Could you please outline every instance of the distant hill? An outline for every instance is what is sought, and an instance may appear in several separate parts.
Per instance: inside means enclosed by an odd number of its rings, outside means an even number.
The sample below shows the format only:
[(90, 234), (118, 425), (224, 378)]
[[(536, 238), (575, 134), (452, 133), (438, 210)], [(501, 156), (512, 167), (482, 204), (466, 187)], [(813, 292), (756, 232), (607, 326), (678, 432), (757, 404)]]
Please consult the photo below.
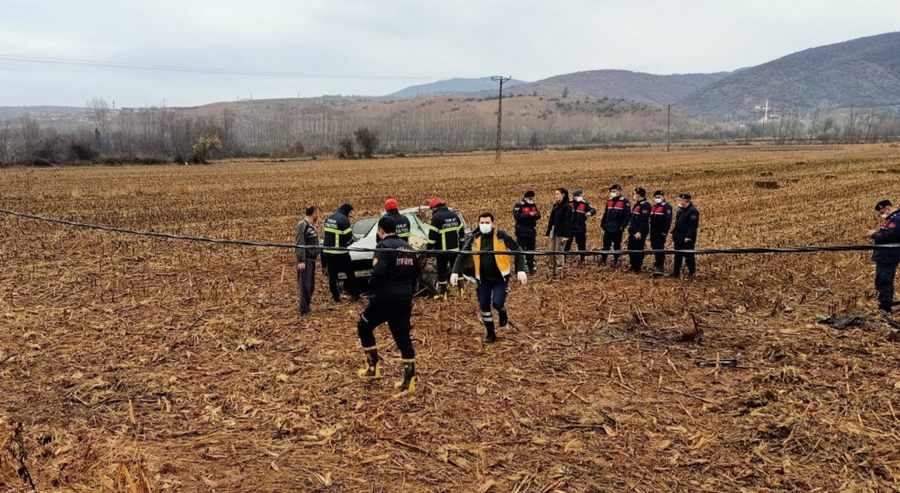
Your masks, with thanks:
[(27, 116), (38, 121), (75, 122), (87, 121), (92, 111), (87, 108), (59, 106), (0, 106), (0, 122), (9, 121), (15, 121)]
[[(438, 94), (451, 93), (466, 93), (490, 90), (496, 90), (498, 82), (492, 81), (490, 77), (484, 77), (480, 78), (455, 78), (424, 84), (410, 86), (388, 95), (384, 97), (391, 99), (405, 99)], [(504, 88), (517, 86), (525, 83), (525, 81), (513, 79), (504, 83)]]
[(679, 102), (680, 106), (690, 113), (711, 118), (743, 117), (755, 106), (765, 104), (767, 99), (776, 108), (790, 107), (799, 110), (808, 110), (821, 106), (880, 105), (900, 103), (900, 33), (895, 32), (804, 50), (760, 65), (735, 72), (696, 91)]
[(539, 95), (560, 96), (566, 88), (571, 96), (584, 96), (614, 99), (622, 99), (661, 104), (674, 103), (695, 91), (728, 76), (727, 72), (708, 74), (683, 74), (659, 75), (621, 70), (592, 70), (559, 75), (538, 81), (517, 86), (513, 93), (532, 94), (536, 91)]

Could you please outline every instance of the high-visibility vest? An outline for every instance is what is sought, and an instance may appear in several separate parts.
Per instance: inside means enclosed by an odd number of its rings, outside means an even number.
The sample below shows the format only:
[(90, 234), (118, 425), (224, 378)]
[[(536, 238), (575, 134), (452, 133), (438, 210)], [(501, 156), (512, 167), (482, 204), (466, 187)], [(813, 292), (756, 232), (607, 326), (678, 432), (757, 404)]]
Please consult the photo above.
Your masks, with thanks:
[[(447, 234), (451, 232), (459, 236), (459, 232), (463, 227), (462, 225), (454, 226), (442, 229), (439, 229), (433, 225), (429, 225), (430, 230), (437, 232), (441, 239), (441, 246), (440, 250), (460, 250), (459, 241), (457, 241), (457, 246), (454, 248), (447, 248)], [(429, 243), (435, 243), (433, 242), (429, 240)]]
[[(502, 276), (506, 277), (511, 273), (512, 255), (494, 255), (494, 259)], [(476, 279), (480, 279), (480, 255), (477, 253), (481, 251), (481, 235), (473, 237), (472, 254), (475, 270), (475, 275)], [(505, 244), (499, 237), (498, 231), (494, 231), (493, 236), (493, 244), (494, 252), (507, 252), (509, 251)]]

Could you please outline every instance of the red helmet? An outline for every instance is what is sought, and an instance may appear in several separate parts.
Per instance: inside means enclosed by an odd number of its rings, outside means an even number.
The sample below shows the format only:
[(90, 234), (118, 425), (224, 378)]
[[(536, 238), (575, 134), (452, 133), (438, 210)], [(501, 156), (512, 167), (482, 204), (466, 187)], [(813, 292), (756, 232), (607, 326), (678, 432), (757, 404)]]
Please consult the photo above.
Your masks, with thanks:
[(393, 198), (388, 198), (390, 199), (387, 199), (384, 205), (384, 210), (387, 211), (397, 210), (399, 209), (399, 205), (397, 201)]
[(429, 208), (430, 208), (434, 209), (443, 204), (443, 200), (439, 197), (435, 196), (429, 202)]

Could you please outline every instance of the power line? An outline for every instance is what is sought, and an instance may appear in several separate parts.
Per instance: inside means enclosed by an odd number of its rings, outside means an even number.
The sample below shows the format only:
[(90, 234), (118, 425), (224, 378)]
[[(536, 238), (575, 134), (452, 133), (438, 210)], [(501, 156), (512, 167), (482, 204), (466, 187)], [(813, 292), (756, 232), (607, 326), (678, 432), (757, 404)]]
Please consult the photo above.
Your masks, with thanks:
[[(427, 250), (417, 252), (428, 256), (449, 254), (474, 255), (502, 255), (511, 256), (520, 254), (538, 256), (564, 256), (637, 253), (648, 254), (660, 253), (668, 255), (679, 254), (716, 255), (783, 254), (836, 252), (857, 252), (887, 249), (900, 249), (900, 243), (887, 245), (836, 245), (814, 246), (762, 247), (753, 247), (718, 249), (702, 249), (680, 250), (653, 249), (637, 251), (620, 250), (552, 251), (521, 251), (499, 252)], [(304, 246), (288, 243), (266, 242), (234, 239), (218, 238), (139, 230), (81, 222), (60, 218), (0, 209), (0, 214), (87, 229), (156, 238), (240, 246), (289, 249), (322, 250), (323, 246)], [(398, 249), (350, 247), (334, 247), (328, 246), (329, 250), (352, 252), (368, 252), (372, 253), (397, 251)]]
[(226, 68), (174, 66), (126, 62), (54, 57), (47, 57), (0, 54), (0, 61), (18, 62), (38, 64), (85, 66), (119, 69), (194, 73), (262, 77), (340, 80), (435, 80), (439, 77), (409, 76), (389, 76), (309, 73), (282, 71), (231, 69)]

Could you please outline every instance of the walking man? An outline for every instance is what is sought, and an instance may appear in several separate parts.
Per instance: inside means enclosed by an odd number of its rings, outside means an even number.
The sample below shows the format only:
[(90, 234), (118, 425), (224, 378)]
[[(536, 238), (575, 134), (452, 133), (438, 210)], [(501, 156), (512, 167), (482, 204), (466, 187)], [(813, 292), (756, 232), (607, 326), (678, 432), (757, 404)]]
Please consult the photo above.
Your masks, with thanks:
[[(508, 322), (508, 314), (505, 304), (507, 299), (509, 278), (514, 266), (518, 281), (525, 285), (527, 280), (523, 255), (519, 254), (498, 255), (494, 252), (512, 252), (521, 251), (519, 245), (505, 232), (494, 227), (494, 218), (491, 212), (483, 212), (479, 218), (479, 230), (463, 245), (463, 251), (484, 252), (472, 256), (477, 284), (476, 292), (482, 320), (486, 330), (484, 343), (492, 343), (496, 341), (495, 326), (492, 313), (492, 308), (497, 311), (499, 319), (499, 327), (505, 327)], [(456, 285), (464, 265), (463, 255), (456, 260), (450, 280), (451, 285)]]
[[(877, 248), (873, 250), (872, 259), (876, 266), (875, 285), (878, 296), (879, 309), (890, 314), (893, 307), (900, 303), (894, 301), (894, 283), (897, 269), (900, 262), (900, 248)], [(882, 219), (882, 223), (879, 229), (873, 229), (866, 232), (866, 237), (872, 239), (875, 245), (900, 244), (900, 209), (895, 208), (890, 200), (884, 199), (876, 204), (875, 209)]]
[(640, 273), (643, 265), (644, 257), (644, 253), (631, 253), (634, 252), (642, 252), (645, 248), (646, 240), (650, 230), (650, 223), (651, 207), (649, 203), (646, 199), (646, 189), (639, 187), (634, 190), (633, 198), (635, 202), (631, 212), (628, 228), (628, 242), (627, 246), (629, 251), (630, 266), (630, 270), (636, 273)]
[[(651, 248), (655, 250), (660, 250), (665, 249), (667, 236), (671, 227), (672, 219), (672, 208), (665, 198), (664, 191), (658, 189), (654, 194), (654, 203), (651, 209), (650, 218), (650, 228), (649, 232), (650, 236)], [(665, 254), (656, 252), (655, 257), (653, 276), (664, 276)]]
[[(607, 201), (605, 210), (601, 220), (601, 227), (604, 233), (603, 238), (603, 250), (621, 250), (622, 237), (625, 229), (629, 222), (630, 216), (630, 211), (628, 199), (621, 194), (621, 185), (615, 184), (609, 187), (610, 197)], [(607, 254), (602, 254), (600, 260), (601, 265), (606, 265), (607, 261)], [(613, 258), (613, 266), (618, 265), (619, 255), (615, 254)]]
[[(529, 190), (525, 192), (523, 199), (519, 201), (514, 205), (513, 212), (513, 216), (515, 220), (515, 227), (516, 241), (523, 250), (528, 251), (534, 251), (536, 247), (536, 224), (541, 218), (540, 212), (535, 202), (535, 194), (533, 190)], [(535, 274), (535, 259), (533, 255), (526, 255), (526, 262), (529, 274)]]
[(338, 284), (341, 272), (346, 276), (345, 286), (354, 301), (360, 299), (356, 284), (356, 280), (351, 257), (349, 251), (329, 249), (329, 247), (345, 248), (350, 245), (352, 238), (352, 229), (349, 217), (353, 210), (352, 205), (344, 203), (334, 213), (325, 220), (324, 227), (324, 248), (323, 252), (327, 267), (330, 291), (335, 302), (340, 304), (341, 294)]
[(319, 252), (318, 234), (316, 230), (316, 225), (318, 218), (318, 209), (314, 206), (308, 206), (305, 211), (305, 218), (298, 223), (296, 229), (295, 244), (301, 247), (313, 247), (311, 248), (299, 248), (295, 249), (299, 302), (299, 315), (305, 315), (309, 313), (315, 282), (315, 265)]
[[(587, 226), (591, 217), (593, 217), (598, 212), (585, 200), (583, 192), (580, 188), (573, 191), (573, 199), (570, 203), (571, 213), (569, 219), (568, 233), (569, 237), (566, 241), (564, 247), (564, 251), (570, 251), (573, 241), (575, 241), (580, 252), (586, 251), (586, 242)], [(586, 255), (583, 252), (580, 257), (580, 262), (583, 263)]]
[[(458, 251), (464, 237), (464, 233), (461, 220), (457, 213), (449, 209), (440, 197), (435, 197), (430, 200), (429, 205), (432, 213), (427, 250), (438, 250), (454, 252)], [(437, 287), (438, 293), (434, 299), (447, 298), (447, 287), (451, 269), (457, 257), (457, 253), (444, 253), (436, 256), (438, 282)]]
[[(554, 197), (555, 201), (549, 219), (546, 234), (549, 238), (550, 248), (551, 252), (561, 252), (563, 243), (568, 237), (569, 218), (571, 214), (571, 208), (569, 204), (569, 192), (564, 188), (560, 188), (554, 191)], [(551, 255), (550, 259), (551, 270), (554, 277), (557, 273), (557, 267), (561, 268), (564, 257), (561, 255)]]
[[(672, 230), (672, 234), (675, 250), (691, 250), (695, 249), (700, 214), (697, 208), (692, 204), (692, 195), (683, 192), (679, 197), (678, 211), (675, 220), (675, 224)], [(693, 277), (696, 271), (695, 253), (679, 253), (675, 252), (674, 257), (674, 267), (671, 277), (680, 278), (683, 260), (686, 263), (689, 277)]]
[(380, 363), (374, 331), (380, 324), (388, 323), (393, 338), (400, 352), (404, 368), (403, 379), (395, 383), (395, 387), (401, 392), (411, 393), (415, 391), (416, 384), (415, 367), (415, 353), (411, 338), (411, 321), (413, 290), (413, 281), (417, 275), (417, 265), (415, 253), (411, 246), (396, 235), (396, 223), (391, 216), (384, 216), (378, 220), (378, 236), (380, 240), (376, 248), (392, 250), (376, 252), (373, 262), (373, 270), (369, 282), (372, 293), (367, 306), (361, 315), (357, 325), (358, 335), (367, 358), (366, 367), (359, 370), (359, 376), (365, 379), (381, 379)]

